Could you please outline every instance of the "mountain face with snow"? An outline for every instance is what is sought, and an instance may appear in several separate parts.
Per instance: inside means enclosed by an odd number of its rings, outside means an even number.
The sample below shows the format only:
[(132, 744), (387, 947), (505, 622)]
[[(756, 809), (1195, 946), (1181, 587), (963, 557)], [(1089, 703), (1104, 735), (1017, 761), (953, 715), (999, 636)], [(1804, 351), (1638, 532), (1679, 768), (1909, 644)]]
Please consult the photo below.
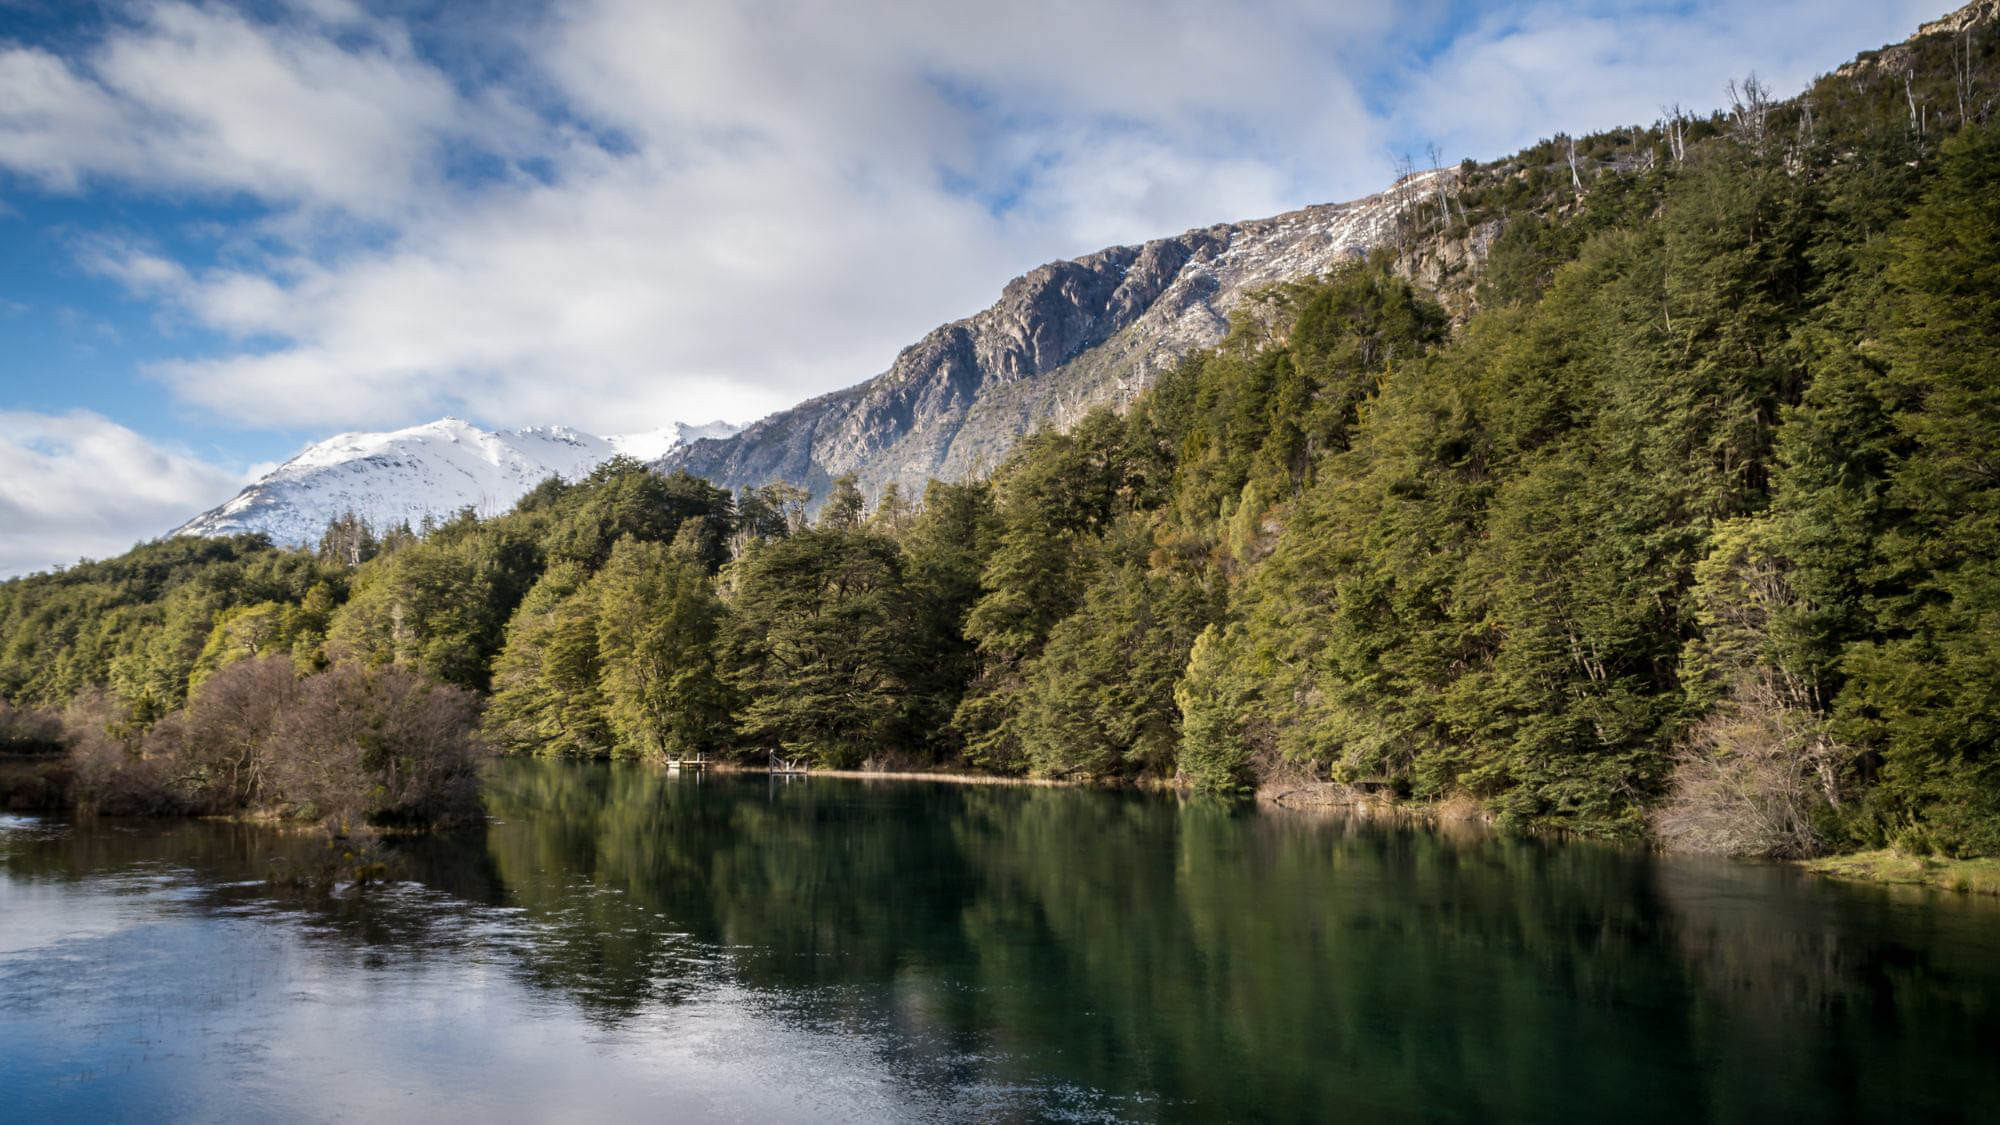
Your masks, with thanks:
[(450, 417), (423, 425), (383, 433), (346, 433), (318, 442), (256, 481), (226, 503), (191, 520), (172, 534), (218, 536), (261, 531), (281, 546), (316, 543), (329, 521), (352, 511), (380, 530), (405, 521), (415, 528), (428, 516), (441, 519), (469, 506), (484, 516), (507, 511), (524, 494), (550, 475), (576, 480), (617, 454), (653, 461), (689, 440), (727, 437), (738, 428), (721, 422), (609, 437), (594, 436), (559, 426), (487, 431), (460, 419)]
[(1319, 275), (1363, 255), (1392, 235), (1400, 208), (1426, 191), (1428, 178), (1447, 173), (1422, 173), (1385, 192), (1349, 203), (1319, 205), (1261, 220), (1223, 224), (1040, 267), (1006, 285), (997, 303), (969, 318), (939, 327), (900, 354), (886, 373), (760, 420), (732, 437), (691, 442), (661, 459), (661, 469), (683, 470), (732, 488), (785, 480), (824, 496), (832, 479), (853, 472), (871, 495), (889, 482), (920, 491), (929, 478), (961, 480), (996, 465), (1018, 439), (1043, 426), (1067, 426), (1098, 405), (1123, 406), (1185, 354), (1221, 342), (1232, 314), (1258, 291), (1278, 283)]
[(742, 428), (720, 423), (605, 438), (556, 427), (489, 432), (453, 418), (394, 432), (342, 434), (313, 445), (221, 506), (185, 524), (175, 534), (221, 535), (262, 531), (280, 545), (316, 542), (329, 521), (351, 510), (378, 528), (447, 516), (469, 505), (482, 515), (503, 512), (550, 474), (574, 480), (617, 453), (632, 456), (666, 471), (684, 470), (730, 488), (787, 480), (824, 497), (833, 478), (852, 471), (871, 495), (892, 481), (918, 493), (930, 478), (962, 480), (998, 464), (1017, 440), (1041, 426), (1066, 426), (1099, 405), (1123, 406), (1189, 352), (1220, 343), (1235, 313), (1267, 286), (1319, 275), (1366, 253), (1392, 235), (1399, 209), (1424, 192), (1423, 173), (1385, 192), (1350, 203), (1320, 205), (1261, 220), (1219, 225), (1045, 265), (1007, 284), (993, 307), (935, 330), (902, 352), (886, 372), (859, 385), (820, 397)]

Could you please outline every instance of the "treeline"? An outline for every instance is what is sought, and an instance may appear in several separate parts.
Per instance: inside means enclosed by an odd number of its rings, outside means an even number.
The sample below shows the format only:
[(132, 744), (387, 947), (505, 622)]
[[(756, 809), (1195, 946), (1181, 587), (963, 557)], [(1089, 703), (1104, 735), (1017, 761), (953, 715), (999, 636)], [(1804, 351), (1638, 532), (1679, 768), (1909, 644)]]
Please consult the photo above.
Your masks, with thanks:
[[(1461, 179), (1395, 253), (1272, 293), (1221, 347), (1170, 370), (1128, 410), (1028, 438), (985, 480), (868, 499), (843, 481), (809, 520), (805, 495), (783, 484), (738, 495), (617, 460), (573, 484), (550, 480), (498, 519), (461, 518), (381, 544), (353, 520), (336, 523), (317, 554), (279, 552), (254, 539), (155, 542), (120, 558), (0, 586), (0, 693), (20, 707), (52, 707), (103, 684), (128, 724), (154, 724), (234, 662), (282, 654), (298, 672), (387, 665), (487, 695), (486, 734), (515, 750), (593, 755), (806, 754), (824, 766), (941, 764), (1097, 780), (1163, 779), (1232, 792), (1284, 774), (1483, 803), (1505, 821), (1735, 852), (1793, 854), (1882, 843), (1962, 855), (2000, 853), (2000, 134), (1977, 97), (1906, 122), (1903, 104), (1950, 91), (1861, 69), (1779, 104), (1747, 84), (1726, 113), (1560, 144)], [(1404, 279), (1416, 244), (1505, 218), (1462, 323)]]

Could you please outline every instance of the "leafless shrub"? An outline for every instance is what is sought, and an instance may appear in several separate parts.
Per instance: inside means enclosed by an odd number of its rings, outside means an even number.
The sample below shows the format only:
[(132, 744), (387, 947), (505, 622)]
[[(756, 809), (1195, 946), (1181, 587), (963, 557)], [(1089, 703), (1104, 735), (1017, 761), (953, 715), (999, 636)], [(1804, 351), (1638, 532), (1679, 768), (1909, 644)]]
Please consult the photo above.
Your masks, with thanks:
[(143, 754), (140, 738), (126, 729), (126, 714), (109, 695), (101, 689), (79, 697), (64, 712), (62, 723), (66, 753), (73, 771), (75, 792), (80, 808), (111, 815), (172, 815), (189, 811), (176, 794), (160, 761)]
[(477, 769), (485, 750), (473, 734), (478, 717), (476, 697), (466, 690), (433, 684), (405, 668), (338, 665), (300, 681), (287, 658), (269, 657), (235, 662), (204, 681), (185, 710), (165, 717), (142, 734), (129, 731), (115, 702), (101, 692), (81, 699), (64, 714), (63, 734), (80, 804), (111, 815), (281, 813), (324, 822), (336, 828), (446, 824), (475, 820), (479, 813)]
[(1799, 857), (1818, 853), (1823, 844), (1812, 823), (1812, 811), (1819, 798), (1812, 780), (1818, 763), (1830, 750), (1809, 715), (1789, 706), (1767, 678), (1746, 674), (1694, 731), (1675, 757), (1668, 798), (1655, 815), (1654, 828), (1661, 842), (1675, 850), (1737, 856)]
[(176, 723), (157, 726), (147, 739), (147, 756), (160, 762), (188, 803), (210, 813), (226, 813), (261, 807), (269, 802), (270, 736), (280, 717), (292, 706), (300, 688), (292, 662), (284, 656), (265, 656), (231, 663), (202, 682)]
[(16, 708), (4, 700), (0, 700), (0, 752), (29, 753), (59, 751), (63, 745), (61, 716), (43, 711)]
[(296, 814), (322, 820), (334, 826), (448, 824), (473, 820), (479, 816), (477, 771), (484, 749), (474, 734), (478, 718), (477, 697), (463, 689), (437, 685), (401, 667), (340, 664), (301, 681), (295, 703), (275, 723), (268, 741), (271, 781)]

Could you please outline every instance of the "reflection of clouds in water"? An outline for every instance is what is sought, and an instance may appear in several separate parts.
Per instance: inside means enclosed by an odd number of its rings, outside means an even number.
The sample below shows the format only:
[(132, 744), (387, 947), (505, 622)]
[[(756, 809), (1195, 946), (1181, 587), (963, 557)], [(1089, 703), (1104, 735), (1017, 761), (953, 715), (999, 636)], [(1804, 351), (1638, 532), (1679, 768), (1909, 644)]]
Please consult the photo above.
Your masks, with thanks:
[[(161, 901), (185, 900), (194, 893), (170, 867), (151, 866), (98, 880), (86, 894), (74, 886), (0, 876), (0, 996), (7, 993), (9, 977), (25, 968), (22, 958), (31, 953), (42, 963), (59, 963), (79, 955), (70, 944), (105, 937), (148, 923), (156, 907), (144, 904), (143, 897), (157, 896)], [(6, 845), (22, 846), (32, 839), (51, 839), (61, 834), (63, 827), (28, 818), (0, 817), (0, 858), (6, 857)]]
[(10, 978), (20, 969), (12, 959), (31, 952), (47, 962), (65, 957), (62, 944), (111, 935), (139, 922), (140, 914), (131, 903), (108, 894), (78, 896), (73, 888), (20, 882), (0, 877), (0, 989), (7, 989)]
[[(511, 909), (479, 907), (408, 883), (370, 894), (370, 914), (394, 918), (380, 929), (357, 926), (337, 899), (310, 906), (240, 896), (258, 885), (235, 884), (216, 897), (175, 877), (127, 873), (85, 882), (33, 882), (0, 873), (6, 954), (0, 957), (0, 1084), (19, 1092), (12, 1108), (34, 1116), (115, 1115), (139, 1106), (173, 1118), (533, 1119), (664, 1114), (680, 1120), (800, 1121), (961, 1119), (1040, 1102), (1054, 1114), (1087, 1121), (1114, 1115), (1089, 1091), (939, 1083), (942, 1072), (965, 1070), (964, 1059), (912, 1059), (909, 1047), (883, 1041), (895, 1029), (858, 1020), (815, 1018), (801, 998), (732, 984), (725, 958), (688, 956), (678, 966), (703, 979), (669, 981), (622, 1019), (608, 1020), (563, 992), (530, 986), (532, 960), (556, 953), (542, 943), (563, 938), (554, 926)], [(884, 1065), (890, 1059), (916, 1067), (897, 1073)]]

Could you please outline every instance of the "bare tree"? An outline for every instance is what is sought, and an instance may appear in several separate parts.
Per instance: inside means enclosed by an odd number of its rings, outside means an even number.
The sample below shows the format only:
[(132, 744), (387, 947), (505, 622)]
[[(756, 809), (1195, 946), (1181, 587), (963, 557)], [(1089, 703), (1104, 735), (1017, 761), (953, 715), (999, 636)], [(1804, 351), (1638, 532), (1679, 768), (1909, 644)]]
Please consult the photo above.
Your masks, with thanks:
[(1405, 152), (1397, 155), (1394, 161), (1395, 179), (1394, 191), (1396, 219), (1400, 242), (1408, 243), (1415, 235), (1415, 221), (1412, 211), (1415, 163), (1411, 156)]
[(478, 701), (466, 690), (434, 684), (403, 668), (339, 664), (299, 682), (291, 703), (276, 717), (261, 744), (269, 762), (267, 780), (296, 815), (351, 829), (370, 824), (455, 824), (479, 818), (477, 775), (485, 749), (476, 736)]
[(238, 661), (203, 679), (172, 731), (157, 726), (146, 740), (147, 756), (165, 763), (177, 790), (194, 806), (206, 813), (233, 813), (258, 807), (264, 802), (271, 763), (268, 748), (269, 734), (281, 715), (294, 705), (299, 680), (288, 657), (267, 656)]
[(1662, 129), (1668, 144), (1669, 155), (1677, 163), (1683, 163), (1685, 159), (1685, 151), (1687, 116), (1681, 104), (1677, 102), (1669, 106), (1662, 106)]
[(1676, 752), (1667, 797), (1654, 817), (1654, 829), (1664, 844), (1676, 850), (1743, 856), (1797, 857), (1816, 854), (1824, 846), (1813, 823), (1815, 796), (1811, 775), (1827, 766), (1826, 743), (1809, 714), (1787, 704), (1773, 682), (1754, 674), (1744, 674), (1728, 697), (1695, 726), (1688, 741)]
[(1970, 121), (1970, 108), (1974, 102), (1974, 84), (1976, 75), (1973, 37), (1976, 25), (1968, 24), (1950, 53), (1961, 127)]
[(1433, 195), (1440, 210), (1440, 222), (1442, 228), (1449, 228), (1451, 223), (1450, 203), (1446, 187), (1447, 177), (1443, 174), (1442, 161), (1442, 152), (1435, 142), (1427, 144), (1427, 152), (1432, 180)]
[(1746, 144), (1761, 151), (1767, 138), (1768, 118), (1772, 103), (1769, 89), (1757, 79), (1754, 73), (1740, 81), (1732, 79), (1725, 85), (1725, 92), (1730, 104), (1730, 115), (1737, 137)]
[(1566, 144), (1567, 163), (1572, 175), (1573, 188), (1580, 196), (1584, 191), (1584, 186), (1580, 177), (1578, 163), (1577, 148), (1575, 138), (1566, 134), (1559, 134), (1557, 139)]

